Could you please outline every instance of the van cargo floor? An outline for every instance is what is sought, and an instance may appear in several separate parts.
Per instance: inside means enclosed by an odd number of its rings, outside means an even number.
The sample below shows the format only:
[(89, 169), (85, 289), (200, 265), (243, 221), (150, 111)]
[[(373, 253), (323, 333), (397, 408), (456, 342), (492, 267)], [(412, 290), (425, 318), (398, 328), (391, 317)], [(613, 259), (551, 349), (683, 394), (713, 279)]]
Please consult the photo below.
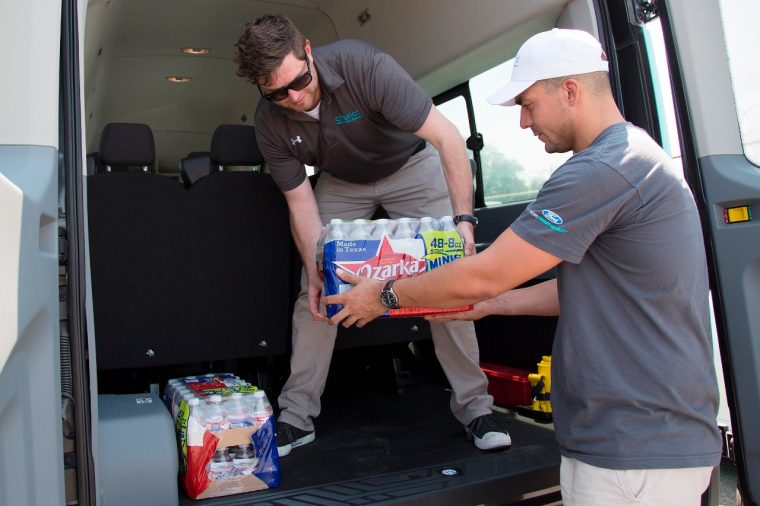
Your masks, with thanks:
[(294, 449), (291, 454), (281, 459), (281, 486), (275, 489), (198, 501), (191, 501), (180, 492), (182, 504), (218, 504), (319, 505), (392, 503), (397, 504), (473, 504), (510, 502), (525, 492), (555, 486), (558, 482), (559, 455), (553, 432), (548, 428), (524, 421), (505, 413), (497, 414), (510, 432), (514, 446), (506, 451), (488, 453), (477, 450), (449, 409), (449, 392), (437, 381), (412, 382), (400, 393), (388, 386), (364, 385), (359, 381), (350, 384), (346, 378), (332, 378), (324, 394), (322, 413), (316, 421), (316, 439), (313, 443)]

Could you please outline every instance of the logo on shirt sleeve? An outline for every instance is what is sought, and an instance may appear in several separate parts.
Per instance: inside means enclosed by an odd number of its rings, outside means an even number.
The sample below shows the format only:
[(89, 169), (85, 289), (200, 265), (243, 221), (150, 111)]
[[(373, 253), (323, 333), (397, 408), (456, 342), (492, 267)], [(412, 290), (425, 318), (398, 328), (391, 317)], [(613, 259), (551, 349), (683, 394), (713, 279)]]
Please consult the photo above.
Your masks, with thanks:
[(542, 210), (540, 215), (533, 210), (529, 210), (529, 214), (537, 219), (541, 223), (552, 230), (561, 233), (565, 233), (568, 231), (558, 225), (563, 225), (563, 220), (560, 215), (551, 210), (545, 209)]

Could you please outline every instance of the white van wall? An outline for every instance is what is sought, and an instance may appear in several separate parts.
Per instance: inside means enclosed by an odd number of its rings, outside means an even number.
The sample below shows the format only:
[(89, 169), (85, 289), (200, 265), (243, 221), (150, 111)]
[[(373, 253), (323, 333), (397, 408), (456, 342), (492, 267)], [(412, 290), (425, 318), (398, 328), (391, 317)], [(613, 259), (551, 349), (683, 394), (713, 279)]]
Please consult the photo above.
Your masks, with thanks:
[(60, 16), (61, 4), (53, 0), (37, 0), (28, 2), (3, 1), (0, 7), (0, 43), (6, 50), (3, 60), (3, 78), (0, 93), (0, 266), (0, 504), (61, 504), (64, 500), (60, 386), (58, 276), (58, 115)]

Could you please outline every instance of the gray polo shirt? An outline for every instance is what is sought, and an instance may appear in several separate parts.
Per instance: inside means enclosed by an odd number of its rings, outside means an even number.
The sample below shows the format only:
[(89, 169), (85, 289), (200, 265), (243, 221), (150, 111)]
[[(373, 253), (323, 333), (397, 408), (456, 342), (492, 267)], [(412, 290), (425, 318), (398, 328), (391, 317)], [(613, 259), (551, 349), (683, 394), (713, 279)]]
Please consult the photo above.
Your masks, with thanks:
[(303, 164), (314, 166), (341, 179), (355, 183), (368, 183), (387, 177), (403, 166), (420, 142), (420, 138), (412, 133), (420, 128), (430, 112), (432, 101), (422, 89), (398, 64), (393, 58), (367, 43), (356, 40), (342, 40), (312, 50), (321, 90), (320, 119), (316, 120), (305, 114), (286, 109), (266, 100), (260, 100), (255, 115), (255, 123), (258, 143), (271, 174), (281, 190), (288, 191), (302, 183), (306, 176)]
[(557, 269), (560, 315), (553, 347), (551, 403), (554, 411), (556, 435), (562, 454), (599, 467), (617, 469), (666, 468), (712, 466), (720, 461), (721, 442), (716, 423), (718, 395), (709, 322), (707, 269), (700, 222), (695, 203), (681, 173), (665, 153), (644, 131), (625, 122), (608, 127), (584, 150), (574, 155), (549, 178), (534, 201), (512, 226), (513, 231), (533, 245), (564, 260)]

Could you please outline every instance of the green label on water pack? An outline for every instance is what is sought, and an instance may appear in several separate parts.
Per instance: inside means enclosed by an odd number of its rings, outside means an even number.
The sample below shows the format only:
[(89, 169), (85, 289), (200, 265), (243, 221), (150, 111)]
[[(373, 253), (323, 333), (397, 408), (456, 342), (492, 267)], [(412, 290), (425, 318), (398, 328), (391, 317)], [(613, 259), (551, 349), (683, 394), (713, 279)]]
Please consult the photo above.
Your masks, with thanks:
[(420, 232), (425, 244), (425, 252), (426, 272), (451, 262), (464, 256), (464, 246), (460, 235), (455, 230), (439, 231), (430, 231)]

